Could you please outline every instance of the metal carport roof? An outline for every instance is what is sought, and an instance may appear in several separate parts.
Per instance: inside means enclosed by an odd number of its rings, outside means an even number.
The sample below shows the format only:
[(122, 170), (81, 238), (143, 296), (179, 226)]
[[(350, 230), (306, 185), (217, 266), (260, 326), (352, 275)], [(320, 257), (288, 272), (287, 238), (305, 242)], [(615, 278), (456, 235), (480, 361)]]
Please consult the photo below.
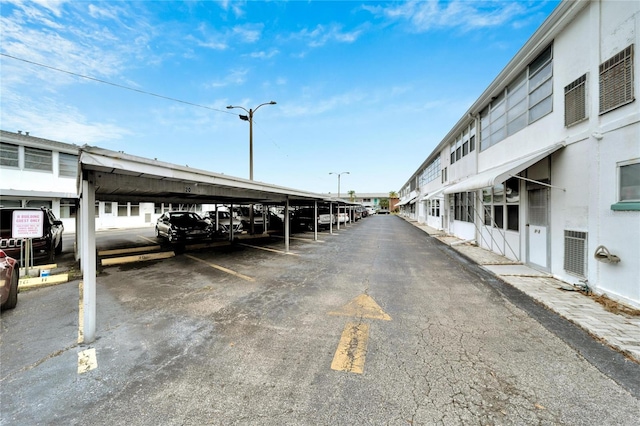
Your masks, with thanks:
[[(79, 153), (77, 186), (80, 199), (80, 206), (77, 223), (77, 240), (83, 275), (83, 339), (85, 344), (95, 340), (96, 322), (96, 275), (95, 202), (96, 198), (109, 201), (161, 202), (167, 200), (177, 203), (215, 203), (242, 204), (255, 203), (284, 205), (287, 211), (290, 204), (305, 205), (317, 205), (318, 202), (348, 204), (343, 200), (334, 199), (323, 195), (200, 170), (95, 147), (82, 146)], [(289, 236), (288, 214), (285, 214), (285, 246), (288, 252)]]

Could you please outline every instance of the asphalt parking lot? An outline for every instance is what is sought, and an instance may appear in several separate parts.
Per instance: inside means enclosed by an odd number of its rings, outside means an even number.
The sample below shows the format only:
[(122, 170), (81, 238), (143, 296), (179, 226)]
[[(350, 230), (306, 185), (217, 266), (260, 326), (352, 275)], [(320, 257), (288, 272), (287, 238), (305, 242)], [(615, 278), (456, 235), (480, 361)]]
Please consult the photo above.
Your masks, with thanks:
[[(467, 266), (457, 262), (443, 245), (396, 216), (373, 216), (332, 235), (297, 234), (291, 242), (290, 253), (284, 253), (284, 241), (276, 237), (178, 253), (170, 258), (102, 267), (97, 278), (97, 339), (89, 345), (78, 344), (79, 280), (21, 293), (17, 309), (2, 313), (2, 338), (0, 342), (1, 424), (196, 425), (435, 424), (635, 424), (640, 401), (584, 359), (581, 355), (489, 286)], [(101, 249), (150, 244), (155, 239), (151, 228), (148, 235), (137, 231), (112, 232)]]

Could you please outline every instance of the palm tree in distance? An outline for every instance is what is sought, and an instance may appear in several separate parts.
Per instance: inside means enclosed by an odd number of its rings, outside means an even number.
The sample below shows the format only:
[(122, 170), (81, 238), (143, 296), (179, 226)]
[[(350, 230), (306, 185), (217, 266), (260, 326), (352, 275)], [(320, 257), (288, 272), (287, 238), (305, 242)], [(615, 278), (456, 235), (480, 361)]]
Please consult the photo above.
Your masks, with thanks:
[(354, 202), (355, 200), (355, 198), (356, 194), (354, 190), (350, 190), (349, 192), (348, 190), (348, 194), (351, 202)]

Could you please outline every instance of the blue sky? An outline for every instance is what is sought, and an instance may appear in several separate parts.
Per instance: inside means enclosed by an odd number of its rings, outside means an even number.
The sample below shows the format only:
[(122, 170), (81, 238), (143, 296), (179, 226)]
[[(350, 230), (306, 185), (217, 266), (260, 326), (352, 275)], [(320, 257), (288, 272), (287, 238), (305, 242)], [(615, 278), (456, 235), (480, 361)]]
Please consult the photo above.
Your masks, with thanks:
[(558, 1), (302, 1), (179, 1), (47, 1), (29, 2), (0, 0), (0, 129), (28, 131), (34, 136), (81, 145), (85, 144), (248, 179), (249, 175), (249, 124), (238, 117), (242, 110), (226, 110), (228, 104), (251, 108), (273, 100), (278, 104), (261, 106), (254, 114), (254, 179), (291, 188), (324, 193), (337, 193), (337, 178), (328, 172), (351, 172), (341, 177), (341, 192), (371, 193), (397, 191), (557, 5)]

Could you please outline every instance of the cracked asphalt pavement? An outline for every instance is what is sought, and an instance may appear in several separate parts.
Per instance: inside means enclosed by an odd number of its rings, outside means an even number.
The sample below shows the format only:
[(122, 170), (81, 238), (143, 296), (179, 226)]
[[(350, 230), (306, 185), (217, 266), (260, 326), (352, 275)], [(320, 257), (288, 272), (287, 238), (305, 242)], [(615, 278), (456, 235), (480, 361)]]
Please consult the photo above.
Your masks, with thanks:
[[(291, 240), (291, 256), (241, 245), (180, 254), (170, 259), (104, 268), (97, 280), (97, 340), (89, 345), (78, 345), (78, 281), (21, 293), (16, 310), (2, 312), (0, 350), (0, 425), (62, 424), (67, 425), (477, 425), (547, 425), (637, 424), (640, 402), (638, 389), (609, 372), (624, 367), (638, 378), (640, 366), (607, 349), (601, 365), (582, 355), (585, 349), (565, 341), (485, 279), (477, 267), (454, 256), (451, 249), (395, 216), (372, 216), (333, 235), (320, 234), (321, 242), (299, 239)], [(364, 361), (362, 373), (331, 369), (343, 330), (348, 323), (365, 325), (366, 341), (350, 342), (351, 351), (359, 347)], [(343, 315), (330, 315), (364, 294), (391, 318), (384, 321), (356, 309)], [(79, 352), (95, 348), (98, 367), (80, 375), (77, 370)], [(255, 243), (283, 250), (283, 240), (274, 238)], [(565, 334), (578, 333), (574, 326), (557, 318)], [(215, 268), (211, 264), (251, 277), (253, 282)], [(593, 340), (580, 345), (603, 346)]]

